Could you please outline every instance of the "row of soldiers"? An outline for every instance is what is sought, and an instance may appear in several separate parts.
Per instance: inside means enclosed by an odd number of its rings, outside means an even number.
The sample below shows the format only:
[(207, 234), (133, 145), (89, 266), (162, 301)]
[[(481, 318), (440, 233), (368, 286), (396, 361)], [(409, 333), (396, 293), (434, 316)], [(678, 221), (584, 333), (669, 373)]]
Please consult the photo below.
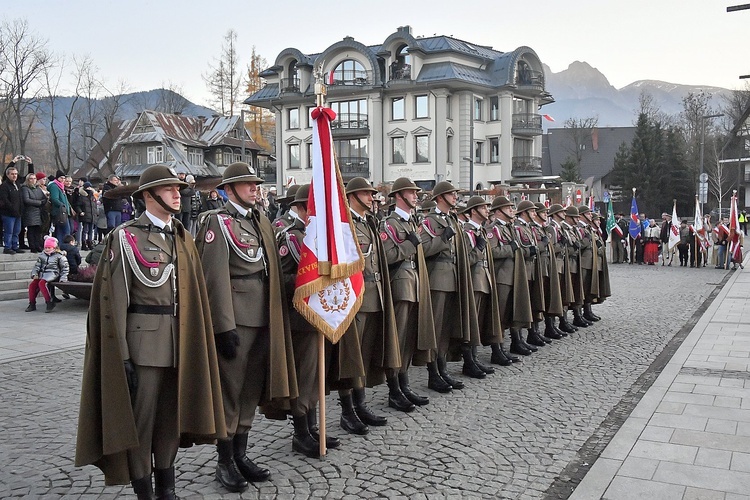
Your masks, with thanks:
[[(309, 185), (284, 198), (290, 210), (272, 223), (257, 209), (261, 180), (247, 164), (239, 162), (226, 167), (221, 183), (229, 200), (223, 207), (201, 214), (195, 241), (174, 216), (180, 209), (180, 181), (173, 170), (160, 164), (144, 171), (134, 196), (145, 201), (146, 212), (109, 234), (94, 284), (88, 322), (76, 465), (95, 464), (104, 471), (107, 484), (131, 483), (139, 498), (175, 498), (174, 462), (179, 446), (214, 442), (217, 450), (216, 478), (228, 491), (241, 492), (252, 482), (267, 480), (271, 472), (255, 464), (245, 453), (257, 409), (268, 418), (293, 419), (292, 449), (310, 457), (319, 457), (317, 369), (317, 332), (291, 305), (305, 230)], [(363, 303), (350, 327), (337, 344), (325, 343), (326, 384), (340, 395), (341, 427), (349, 433), (367, 434), (370, 426), (387, 425), (387, 418), (376, 414), (367, 406), (365, 389), (387, 381), (389, 407), (409, 413), (430, 400), (412, 390), (407, 372), (412, 365), (428, 367), (428, 388), (446, 394), (465, 385), (448, 371), (448, 362), (463, 359), (463, 374), (480, 379), (495, 371), (476, 357), (480, 345), (492, 348), (491, 364), (507, 365), (543, 346), (599, 319), (590, 308), (610, 295), (606, 261), (595, 217), (584, 207), (545, 206), (522, 200), (516, 208), (505, 196), (489, 201), (473, 196), (461, 211), (467, 222), (460, 222), (456, 212), (459, 191), (448, 182), (437, 183), (430, 196), (435, 207), (420, 215), (417, 210), (420, 188), (407, 178), (396, 179), (390, 194), (396, 206), (384, 220), (375, 219), (371, 211), (376, 191), (365, 178), (355, 178), (345, 186), (354, 232), (365, 262)], [(339, 448), (340, 440), (326, 435), (326, 447)], [(504, 330), (510, 330), (510, 353), (503, 346)], [(573, 324), (566, 318), (566, 310), (573, 309)]]

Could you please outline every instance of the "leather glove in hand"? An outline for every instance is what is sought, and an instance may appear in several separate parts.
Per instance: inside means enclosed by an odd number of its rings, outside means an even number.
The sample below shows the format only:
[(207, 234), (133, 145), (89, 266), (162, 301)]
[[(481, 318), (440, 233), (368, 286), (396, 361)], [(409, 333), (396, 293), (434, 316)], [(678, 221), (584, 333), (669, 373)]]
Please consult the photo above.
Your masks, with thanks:
[(519, 246), (517, 242), (515, 241), (511, 241), (510, 244), (511, 247), (514, 252), (517, 250), (518, 250)]
[(124, 361), (124, 366), (127, 383), (131, 395), (131, 399), (134, 399), (138, 385), (138, 378), (135, 366), (132, 361), (132, 360), (128, 359)]
[(407, 238), (415, 247), (421, 244), (421, 240), (419, 236), (418, 236), (416, 232), (412, 231), (407, 236)]
[(228, 360), (231, 360), (235, 358), (237, 354), (237, 347), (240, 343), (240, 340), (237, 331), (235, 329), (219, 333), (215, 335), (215, 341), (217, 350), (221, 356)]
[(447, 242), (448, 241), (456, 234), (454, 230), (451, 226), (447, 226), (449, 227), (446, 227), (441, 235), (442, 239)]
[(476, 235), (476, 247), (481, 253), (485, 250), (487, 243), (485, 239), (480, 235)]
[(538, 251), (536, 246), (535, 245), (531, 245), (529, 248), (530, 255), (533, 256), (537, 255)]

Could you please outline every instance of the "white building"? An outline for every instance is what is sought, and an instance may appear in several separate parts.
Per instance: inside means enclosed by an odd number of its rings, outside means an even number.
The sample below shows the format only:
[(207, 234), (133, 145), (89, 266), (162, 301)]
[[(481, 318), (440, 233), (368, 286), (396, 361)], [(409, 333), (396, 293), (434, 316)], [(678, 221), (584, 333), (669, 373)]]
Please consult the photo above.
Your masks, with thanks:
[(277, 57), (274, 65), (262, 73), (268, 84), (244, 102), (267, 108), (276, 112), (277, 181), (280, 186), (291, 175), (299, 184), (310, 181), (312, 129), (309, 116), (315, 103), (313, 70), (322, 69), (329, 87), (325, 103), (336, 111), (338, 117), (332, 125), (336, 150), (344, 181), (356, 176), (368, 177), (376, 186), (406, 175), (426, 190), (437, 181), (448, 180), (467, 190), (473, 182), (475, 187), (488, 188), (490, 183), (523, 177), (539, 177), (542, 173), (542, 117), (539, 107), (554, 101), (545, 90), (542, 62), (530, 47), (521, 47), (507, 53), (444, 36), (414, 37), (407, 25), (388, 36), (381, 45), (366, 46), (350, 37), (333, 44), (319, 54), (306, 54), (295, 48), (284, 49)]

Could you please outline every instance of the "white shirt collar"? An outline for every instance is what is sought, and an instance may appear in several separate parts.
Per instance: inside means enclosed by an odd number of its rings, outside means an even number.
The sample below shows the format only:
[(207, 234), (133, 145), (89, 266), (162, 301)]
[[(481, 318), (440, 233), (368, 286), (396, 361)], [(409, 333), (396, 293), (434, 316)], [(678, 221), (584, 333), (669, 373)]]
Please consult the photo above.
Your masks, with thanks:
[(396, 206), (394, 212), (395, 210), (395, 213), (402, 217), (404, 220), (409, 221), (411, 216), (411, 213), (404, 210), (397, 206)]
[(291, 207), (289, 210), (289, 214), (295, 219), (299, 220), (299, 221), (304, 223), (304, 222), (301, 218), (296, 211), (294, 207)]
[(481, 229), (482, 226), (471, 219), (469, 219), (468, 222), (470, 224), (474, 227), (478, 229)]
[[(171, 223), (166, 223), (151, 213), (146, 209), (145, 214), (151, 222), (153, 226), (157, 227), (163, 230), (165, 229), (170, 230), (171, 228)], [(171, 222), (171, 217), (170, 220)]]
[(243, 217), (246, 217), (249, 210), (236, 203), (231, 200), (229, 200), (229, 201)]

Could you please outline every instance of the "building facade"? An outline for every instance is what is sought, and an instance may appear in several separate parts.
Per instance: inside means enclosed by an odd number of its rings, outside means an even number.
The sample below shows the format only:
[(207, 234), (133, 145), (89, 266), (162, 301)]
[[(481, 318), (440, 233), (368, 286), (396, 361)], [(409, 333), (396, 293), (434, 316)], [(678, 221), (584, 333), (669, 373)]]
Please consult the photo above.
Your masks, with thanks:
[(345, 181), (356, 176), (368, 177), (374, 184), (389, 183), (402, 176), (410, 177), (426, 190), (441, 180), (448, 180), (464, 188), (489, 188), (489, 181), (504, 181), (514, 177), (538, 177), (542, 172), (542, 118), (540, 106), (554, 101), (546, 91), (542, 63), (531, 48), (524, 47), (505, 53), (445, 36), (414, 37), (406, 25), (388, 36), (382, 45), (367, 46), (349, 37), (335, 43), (319, 54), (306, 54), (295, 48), (287, 48), (278, 55), (273, 66), (262, 73), (267, 82), (265, 87), (248, 98), (245, 103), (266, 108), (276, 113), (276, 140), (277, 184), (282, 185), (292, 176), (297, 183), (310, 182), (312, 128), (310, 114), (315, 105), (314, 85), (316, 72), (323, 74), (327, 88), (326, 104), (338, 114), (331, 127), (339, 165)]

